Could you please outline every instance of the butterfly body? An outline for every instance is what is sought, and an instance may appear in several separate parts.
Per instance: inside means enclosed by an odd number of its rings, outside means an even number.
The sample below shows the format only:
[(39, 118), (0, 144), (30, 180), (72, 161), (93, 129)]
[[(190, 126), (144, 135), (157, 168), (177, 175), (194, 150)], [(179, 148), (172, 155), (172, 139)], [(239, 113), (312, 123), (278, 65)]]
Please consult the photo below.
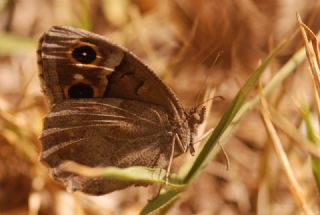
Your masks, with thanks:
[(175, 144), (173, 156), (176, 156), (186, 151), (190, 146), (198, 124), (202, 123), (204, 112), (203, 108), (189, 112), (185, 111), (173, 92), (146, 66), (130, 52), (95, 34), (70, 27), (53, 27), (40, 39), (38, 53), (38, 61), (40, 68), (40, 77), (43, 91), (50, 104), (50, 111), (44, 121), (44, 128), (41, 138), (43, 146), (41, 160), (53, 169), (53, 177), (65, 184), (72, 184), (72, 189), (94, 194), (103, 194), (129, 186), (129, 183), (99, 178), (88, 178), (64, 172), (58, 168), (60, 163), (65, 160), (72, 160), (93, 167), (105, 167), (109, 166), (124, 167), (134, 166), (165, 167), (169, 164), (173, 144)]

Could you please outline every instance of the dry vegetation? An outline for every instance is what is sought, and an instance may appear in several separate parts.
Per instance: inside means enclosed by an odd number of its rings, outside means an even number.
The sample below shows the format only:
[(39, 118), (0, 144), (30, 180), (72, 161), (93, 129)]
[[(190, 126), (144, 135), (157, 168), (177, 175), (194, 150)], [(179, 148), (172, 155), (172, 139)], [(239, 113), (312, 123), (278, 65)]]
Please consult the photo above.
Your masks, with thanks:
[[(103, 196), (95, 197), (77, 193), (69, 193), (62, 187), (51, 180), (47, 168), (37, 161), (41, 147), (38, 139), (47, 107), (40, 90), (37, 74), (36, 55), (37, 38), (52, 25), (70, 25), (87, 29), (106, 36), (131, 50), (159, 74), (162, 78), (177, 94), (186, 107), (192, 107), (200, 102), (199, 94), (205, 90), (204, 85), (216, 88), (215, 94), (224, 98), (214, 102), (208, 122), (208, 128), (214, 127), (239, 89), (265, 56), (283, 39), (292, 35), (299, 28), (295, 12), (299, 12), (304, 22), (315, 32), (319, 31), (320, 1), (283, 0), (237, 1), (203, 0), (198, 1), (188, 0), (94, 0), (90, 1), (52, 0), (0, 0), (0, 214), (46, 214), (68, 215), (74, 214), (137, 214), (157, 192), (157, 187), (133, 187)], [(217, 214), (222, 215), (245, 214), (320, 214), (320, 197), (315, 175), (320, 178), (320, 171), (316, 174), (316, 163), (320, 153), (319, 149), (309, 142), (319, 143), (319, 128), (314, 127), (314, 139), (310, 138), (310, 130), (306, 131), (306, 115), (312, 115), (315, 122), (311, 126), (317, 124), (316, 92), (307, 62), (294, 66), (294, 71), (267, 95), (263, 107), (258, 106), (241, 120), (234, 135), (224, 146), (229, 165), (227, 170), (227, 159), (221, 152), (187, 188), (180, 199), (169, 209), (168, 214)], [(269, 65), (259, 85), (264, 86), (295, 53), (305, 43), (299, 32)], [(191, 156), (185, 155), (175, 159), (174, 169)]]

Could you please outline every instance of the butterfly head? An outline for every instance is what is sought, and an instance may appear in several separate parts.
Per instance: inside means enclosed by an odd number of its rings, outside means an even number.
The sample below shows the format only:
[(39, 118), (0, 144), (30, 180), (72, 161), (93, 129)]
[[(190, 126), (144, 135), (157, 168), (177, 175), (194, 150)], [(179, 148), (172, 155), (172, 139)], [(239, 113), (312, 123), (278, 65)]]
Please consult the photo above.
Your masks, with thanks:
[(197, 129), (200, 124), (204, 121), (205, 117), (206, 107), (204, 106), (200, 106), (202, 107), (197, 107), (191, 108), (187, 114), (187, 119), (191, 133), (197, 134), (196, 133)]
[(203, 122), (205, 118), (206, 108), (205, 106), (199, 106), (192, 108), (186, 113), (187, 117), (187, 120), (190, 131), (190, 142), (188, 147), (190, 151), (191, 154), (193, 155), (195, 151), (193, 146), (194, 144), (194, 136), (198, 135), (197, 134), (198, 126)]

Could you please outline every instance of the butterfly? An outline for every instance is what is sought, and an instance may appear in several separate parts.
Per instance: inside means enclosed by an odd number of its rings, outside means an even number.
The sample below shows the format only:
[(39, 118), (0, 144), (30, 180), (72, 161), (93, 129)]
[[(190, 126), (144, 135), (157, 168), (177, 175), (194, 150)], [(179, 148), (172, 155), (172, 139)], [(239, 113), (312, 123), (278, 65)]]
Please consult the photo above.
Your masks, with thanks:
[(193, 151), (193, 141), (198, 126), (204, 119), (205, 107), (198, 107), (186, 110), (179, 101), (173, 91), (162, 82), (157, 75), (132, 53), (101, 36), (87, 31), (71, 27), (53, 26), (40, 38), (37, 52), (41, 87), (50, 107), (49, 113), (44, 117), (43, 129), (40, 139), (42, 143), (42, 150), (40, 158), (51, 170), (53, 178), (67, 186), (72, 185), (72, 190), (98, 195), (125, 188), (131, 185), (141, 185), (136, 183), (120, 181), (103, 178), (89, 178), (64, 171), (59, 166), (64, 160), (71, 160), (92, 167), (106, 167), (113, 166), (121, 168), (133, 166), (157, 167), (164, 168), (168, 166), (172, 159), (188, 150)]

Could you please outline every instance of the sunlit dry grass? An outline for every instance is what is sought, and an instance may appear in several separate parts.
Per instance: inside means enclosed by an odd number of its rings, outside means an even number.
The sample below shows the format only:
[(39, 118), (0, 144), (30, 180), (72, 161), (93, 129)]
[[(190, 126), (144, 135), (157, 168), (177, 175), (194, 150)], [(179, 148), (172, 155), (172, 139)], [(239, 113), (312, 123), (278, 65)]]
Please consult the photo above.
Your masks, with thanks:
[[(214, 101), (207, 124), (207, 128), (215, 127), (231, 100), (252, 72), (260, 65), (261, 61), (279, 42), (293, 34), (299, 28), (295, 13), (299, 11), (304, 22), (314, 32), (318, 32), (320, 26), (318, 1), (237, 1), (204, 0), (200, 1), (184, 0), (165, 1), (145, 0), (62, 1), (24, 0), (2, 0), (0, 4), (0, 214), (137, 214), (158, 191), (159, 187), (133, 187), (99, 197), (88, 196), (80, 193), (71, 194), (50, 179), (48, 171), (38, 160), (41, 146), (38, 137), (41, 132), (43, 118), (47, 111), (47, 107), (41, 93), (37, 76), (36, 53), (36, 43), (41, 34), (53, 25), (71, 25), (87, 29), (106, 36), (131, 50), (159, 74), (166, 83), (175, 91), (186, 107), (192, 107), (200, 103), (198, 95), (204, 93), (205, 85), (216, 89), (215, 95), (224, 99)], [(310, 109), (310, 115), (318, 116), (320, 107), (315, 104), (319, 96), (316, 78), (313, 78), (304, 59), (304, 50), (296, 51), (304, 45), (300, 32), (269, 65), (261, 80), (263, 91), (270, 114), (283, 149), (282, 154), (290, 164), (293, 177), (299, 184), (307, 209), (298, 204), (288, 185), (288, 180), (279, 158), (271, 144), (270, 125), (268, 132), (259, 113), (254, 107), (259, 103), (258, 92), (252, 93), (248, 101), (241, 109), (245, 118), (235, 124), (237, 130), (223, 147), (228, 156), (229, 170), (227, 170), (225, 157), (221, 152), (188, 188), (171, 208), (167, 214), (303, 214), (319, 214), (319, 192), (314, 175), (311, 159), (318, 160), (320, 156), (319, 147), (307, 136), (304, 128), (305, 120), (297, 104), (302, 100)], [(176, 159), (173, 166), (174, 171), (191, 158), (188, 154)], [(315, 136), (319, 137), (319, 130), (314, 129)]]

